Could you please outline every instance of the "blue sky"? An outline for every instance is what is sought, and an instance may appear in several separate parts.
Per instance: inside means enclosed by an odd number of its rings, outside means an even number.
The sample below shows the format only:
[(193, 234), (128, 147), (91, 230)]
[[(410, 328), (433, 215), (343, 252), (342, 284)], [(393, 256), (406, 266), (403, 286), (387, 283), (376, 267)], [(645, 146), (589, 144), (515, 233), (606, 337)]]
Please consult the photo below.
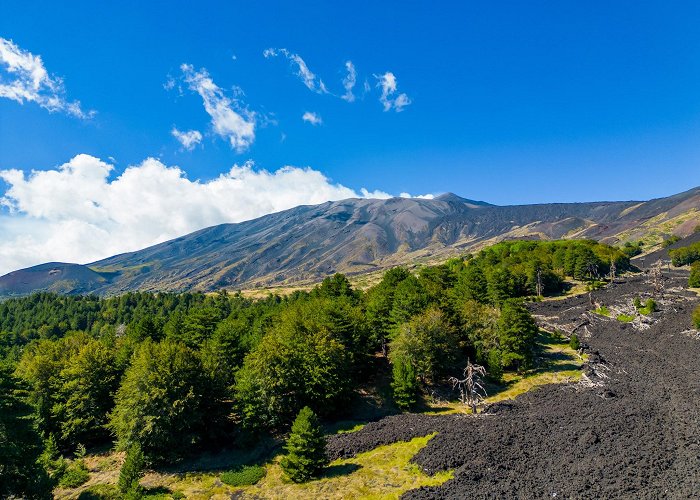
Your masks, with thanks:
[[(0, 97), (0, 171), (20, 170), (31, 180), (31, 171), (56, 171), (80, 154), (109, 164), (103, 181), (110, 184), (128, 168), (153, 158), (192, 182), (208, 182), (251, 160), (253, 172), (274, 172), (284, 166), (307, 167), (324, 175), (328, 185), (388, 193), (435, 194), (447, 191), (498, 204), (650, 198), (680, 192), (700, 183), (700, 2), (351, 2), (39, 2), (6, 0), (0, 16), (0, 36), (24, 53), (40, 57), (51, 81), (60, 85), (61, 108)], [(28, 228), (46, 215), (29, 205), (43, 193), (4, 178), (5, 202), (0, 238), (16, 240), (20, 223)], [(210, 82), (219, 88), (213, 104), (228, 106), (246, 123), (254, 123), (253, 134), (219, 133), (199, 91)], [(201, 141), (187, 149), (172, 135), (173, 128), (201, 133)], [(342, 98), (349, 60), (356, 70), (353, 103)], [(388, 111), (380, 100), (387, 73), (395, 78), (396, 90), (387, 94)], [(298, 55), (316, 77), (305, 84), (293, 56)], [(317, 126), (301, 119), (308, 111), (323, 120)], [(277, 56), (264, 58), (265, 49), (275, 49)], [(279, 208), (270, 204), (254, 214)], [(80, 112), (68, 105), (80, 100)], [(200, 217), (202, 224), (220, 220)], [(328, 92), (318, 90), (322, 80)]]

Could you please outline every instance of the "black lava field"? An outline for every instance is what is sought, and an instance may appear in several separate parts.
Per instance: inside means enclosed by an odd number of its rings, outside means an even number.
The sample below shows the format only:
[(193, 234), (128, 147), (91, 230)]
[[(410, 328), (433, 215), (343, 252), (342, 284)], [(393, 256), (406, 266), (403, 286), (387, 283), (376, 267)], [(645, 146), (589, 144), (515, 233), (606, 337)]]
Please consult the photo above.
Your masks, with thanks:
[[(649, 275), (634, 276), (599, 291), (567, 299), (532, 303), (531, 310), (543, 328), (578, 334), (589, 357), (581, 383), (546, 386), (512, 400), (492, 405), (476, 416), (464, 415), (433, 416), (409, 414), (389, 417), (370, 424), (359, 431), (330, 437), (327, 449), (331, 458), (347, 457), (382, 445), (439, 432), (412, 460), (429, 474), (454, 468), (454, 478), (440, 486), (408, 491), (403, 499), (472, 498), (700, 498), (700, 336), (691, 327), (691, 312), (700, 299), (684, 288), (688, 274), (666, 271), (665, 290), (655, 295), (660, 311), (626, 324), (616, 319), (616, 314), (633, 312), (632, 299), (637, 296), (644, 300), (653, 294)], [(599, 304), (611, 309), (611, 318), (591, 312)]]

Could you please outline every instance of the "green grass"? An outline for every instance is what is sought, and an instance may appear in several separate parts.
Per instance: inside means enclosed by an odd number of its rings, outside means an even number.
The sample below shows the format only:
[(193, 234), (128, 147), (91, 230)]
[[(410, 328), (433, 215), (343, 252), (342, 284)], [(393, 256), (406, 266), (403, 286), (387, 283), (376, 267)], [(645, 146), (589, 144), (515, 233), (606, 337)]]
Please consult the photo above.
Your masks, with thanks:
[(256, 485), (245, 489), (245, 493), (264, 499), (321, 498), (330, 500), (351, 498), (374, 499), (398, 498), (406, 491), (423, 486), (437, 486), (452, 478), (454, 471), (440, 472), (431, 477), (409, 461), (435, 434), (408, 441), (382, 446), (348, 459), (340, 459), (331, 463), (320, 478), (301, 484), (295, 484), (288, 480), (279, 465), (279, 459), (268, 466), (268, 475)]
[(609, 308), (606, 306), (600, 306), (600, 307), (594, 310), (593, 312), (600, 315), (608, 317), (610, 317), (611, 314)]
[(635, 320), (635, 316), (626, 314), (618, 314), (616, 318), (618, 321), (628, 323), (629, 323)]
[(248, 486), (256, 484), (265, 476), (266, 472), (264, 467), (257, 465), (250, 465), (248, 466), (242, 466), (230, 471), (222, 473), (220, 477), (222, 482), (231, 486)]

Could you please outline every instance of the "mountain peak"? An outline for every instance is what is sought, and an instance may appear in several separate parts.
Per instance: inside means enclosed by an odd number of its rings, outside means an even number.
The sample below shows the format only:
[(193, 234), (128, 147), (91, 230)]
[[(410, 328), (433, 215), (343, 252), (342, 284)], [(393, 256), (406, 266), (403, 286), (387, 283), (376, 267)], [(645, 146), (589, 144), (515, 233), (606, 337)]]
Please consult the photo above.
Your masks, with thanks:
[(462, 203), (475, 206), (494, 206), (486, 202), (472, 200), (464, 198), (451, 192), (446, 192), (436, 197), (435, 199), (440, 201), (456, 203)]

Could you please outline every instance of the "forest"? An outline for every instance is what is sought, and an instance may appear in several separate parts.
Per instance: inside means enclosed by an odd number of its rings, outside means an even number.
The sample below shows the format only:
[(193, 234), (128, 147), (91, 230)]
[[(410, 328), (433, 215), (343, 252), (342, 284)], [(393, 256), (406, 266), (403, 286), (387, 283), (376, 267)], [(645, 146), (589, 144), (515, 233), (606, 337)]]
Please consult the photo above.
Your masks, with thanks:
[(488, 377), (498, 381), (504, 371), (519, 371), (531, 365), (537, 328), (523, 301), (566, 291), (569, 277), (595, 285), (612, 272), (620, 273), (631, 269), (627, 252), (588, 240), (568, 241), (515, 241), (499, 243), (477, 253), (413, 271), (400, 267), (387, 270), (379, 282), (366, 290), (354, 289), (346, 277), (338, 273), (310, 290), (253, 300), (237, 292), (197, 293), (127, 293), (116, 297), (66, 296), (43, 293), (0, 302), (0, 495), (47, 499), (56, 484), (80, 483), (80, 459), (67, 464), (64, 457), (79, 458), (95, 447), (112, 446), (123, 451), (137, 448), (144, 465), (172, 464), (203, 451), (255, 442), (261, 435), (286, 435), (299, 412), (307, 407), (325, 421), (342, 418), (353, 390), (373, 382), (378, 358), (390, 362), (395, 404), (406, 410), (413, 408), (428, 388), (461, 371), (469, 359), (485, 367)]

